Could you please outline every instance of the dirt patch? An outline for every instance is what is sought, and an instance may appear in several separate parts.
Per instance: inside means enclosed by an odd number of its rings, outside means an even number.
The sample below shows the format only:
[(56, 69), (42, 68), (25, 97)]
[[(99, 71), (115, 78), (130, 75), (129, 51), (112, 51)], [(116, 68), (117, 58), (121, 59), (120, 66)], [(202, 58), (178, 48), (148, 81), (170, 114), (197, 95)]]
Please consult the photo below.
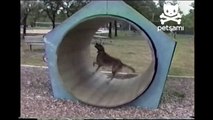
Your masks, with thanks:
[(168, 78), (160, 105), (158, 109), (151, 110), (138, 108), (129, 106), (124, 106), (111, 109), (103, 108), (99, 108), (91, 106), (78, 102), (73, 102), (69, 100), (63, 100), (54, 98), (51, 87), (50, 80), (48, 74), (48, 69), (41, 68), (37, 68), (21, 67), (21, 117), (24, 118), (76, 118), (80, 119), (85, 118), (127, 118), (138, 119), (142, 118), (161, 119), (171, 119), (176, 118), (181, 119), (190, 118), (190, 116), (194, 116), (194, 79), (174, 78)]

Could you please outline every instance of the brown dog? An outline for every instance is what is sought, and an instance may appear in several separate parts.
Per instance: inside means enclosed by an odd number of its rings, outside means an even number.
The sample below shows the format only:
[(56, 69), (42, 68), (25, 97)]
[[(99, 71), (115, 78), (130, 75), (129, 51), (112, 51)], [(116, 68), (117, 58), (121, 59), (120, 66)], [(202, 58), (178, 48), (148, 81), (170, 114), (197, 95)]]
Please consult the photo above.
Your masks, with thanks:
[(122, 69), (122, 67), (126, 67), (130, 69), (131, 70), (133, 71), (131, 72), (135, 72), (135, 69), (130, 66), (125, 64), (121, 62), (122, 61), (118, 59), (111, 56), (106, 53), (104, 47), (100, 44), (96, 43), (95, 46), (97, 48), (98, 52), (96, 60), (96, 62), (93, 62), (93, 67), (96, 63), (98, 66), (96, 70), (97, 72), (101, 66), (112, 66), (112, 75), (111, 80), (112, 80), (118, 71)]

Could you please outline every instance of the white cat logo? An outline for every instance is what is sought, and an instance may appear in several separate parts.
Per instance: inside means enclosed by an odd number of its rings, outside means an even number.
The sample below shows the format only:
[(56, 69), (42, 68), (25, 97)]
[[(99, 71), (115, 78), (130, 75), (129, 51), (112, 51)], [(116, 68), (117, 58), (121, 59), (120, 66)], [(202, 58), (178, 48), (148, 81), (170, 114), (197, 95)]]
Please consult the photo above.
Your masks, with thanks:
[(173, 5), (169, 2), (165, 2), (163, 8), (164, 14), (163, 12), (160, 16), (161, 20), (160, 21), (163, 26), (165, 22), (172, 21), (177, 22), (177, 24), (180, 24), (181, 23), (181, 19), (182, 15), (178, 12), (178, 7), (179, 9), (178, 4)]

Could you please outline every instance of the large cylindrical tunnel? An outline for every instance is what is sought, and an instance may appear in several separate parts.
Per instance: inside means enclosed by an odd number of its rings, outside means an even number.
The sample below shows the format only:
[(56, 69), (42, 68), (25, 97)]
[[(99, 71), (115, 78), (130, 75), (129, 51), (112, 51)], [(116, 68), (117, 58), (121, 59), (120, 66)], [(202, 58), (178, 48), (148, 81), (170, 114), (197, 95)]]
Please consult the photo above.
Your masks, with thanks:
[[(67, 99), (78, 100), (91, 105), (105, 107), (115, 107), (129, 103), (132, 105), (150, 108), (157, 108), (159, 104), (162, 93), (173, 55), (175, 49), (176, 43), (161, 31), (157, 31), (157, 27), (139, 13), (122, 1), (92, 1), (58, 26), (50, 32), (44, 37), (45, 45), (45, 51), (47, 56), (50, 78), (54, 97), (58, 98)], [(115, 78), (110, 82), (106, 74), (99, 72), (95, 72), (96, 67), (93, 67), (93, 61), (90, 59), (92, 54), (90, 53), (91, 47), (91, 41), (96, 31), (102, 26), (110, 21), (114, 21), (115, 19), (124, 21), (135, 27), (140, 34), (145, 33), (148, 39), (148, 44), (150, 51), (150, 61), (146, 68), (143, 72), (138, 72), (137, 76), (125, 79)], [(141, 57), (140, 51), (137, 51), (137, 55)]]
[[(116, 19), (123, 19), (118, 17), (106, 16), (97, 16), (94, 18), (87, 18), (81, 22), (71, 30), (67, 32), (59, 46), (57, 52), (58, 57), (57, 62), (58, 67), (60, 76), (61, 76), (63, 85), (69, 92), (71, 94), (81, 101), (85, 103), (97, 106), (111, 107), (121, 105), (129, 102), (133, 100), (144, 92), (151, 82), (153, 78), (155, 71), (155, 59), (154, 50), (152, 53), (153, 58), (151, 63), (149, 67), (145, 73), (140, 73), (142, 74), (127, 80), (120, 80), (115, 78), (108, 84), (109, 78), (101, 72), (95, 72), (95, 70), (89, 58), (90, 54), (90, 44), (94, 34), (99, 27)], [(134, 24), (129, 21), (124, 20), (131, 24)], [(136, 28), (140, 31), (143, 32), (140, 28)]]

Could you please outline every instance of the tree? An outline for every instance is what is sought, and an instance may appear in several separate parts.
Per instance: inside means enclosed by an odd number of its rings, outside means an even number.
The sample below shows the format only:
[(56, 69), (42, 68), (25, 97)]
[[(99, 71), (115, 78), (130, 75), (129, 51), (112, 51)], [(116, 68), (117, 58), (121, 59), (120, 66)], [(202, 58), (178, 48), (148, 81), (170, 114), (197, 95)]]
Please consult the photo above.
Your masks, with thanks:
[(32, 27), (36, 25), (35, 24), (37, 21), (41, 16), (44, 11), (43, 12), (43, 7), (41, 2), (37, 2), (35, 5), (35, 7), (33, 7), (29, 15), (29, 20)]
[(163, 6), (163, 2), (164, 2), (163, 0), (158, 3), (158, 5), (154, 4), (156, 3), (152, 1), (154, 0), (143, 0), (139, 1), (135, 0), (124, 0), (124, 2), (125, 2), (132, 7), (137, 11), (143, 15), (145, 17), (156, 25), (160, 25), (160, 19), (159, 17), (160, 15), (163, 11), (163, 7), (161, 7), (161, 5)]
[(193, 8), (189, 10), (189, 13), (193, 15), (194, 15), (194, 1), (193, 4), (192, 2), (190, 6)]
[(112, 38), (112, 22), (109, 22), (109, 33), (108, 34), (109, 38)]
[(114, 27), (115, 31), (114, 36), (117, 37), (117, 22), (118, 21), (114, 20)]
[(151, 20), (154, 12), (154, 10), (156, 7), (155, 3), (151, 0), (147, 1), (149, 0), (143, 0), (139, 1), (131, 0), (133, 1), (129, 0), (124, 0), (124, 2), (125, 2), (135, 9), (137, 11), (143, 15), (145, 17), (150, 20)]
[(33, 6), (34, 8), (36, 4), (36, 2), (32, 1), (26, 1), (22, 0), (21, 2), (20, 0), (21, 6), (21, 25), (23, 25), (23, 29), (22, 38), (23, 40), (26, 34), (27, 20), (27, 19), (29, 15), (32, 10)]
[(69, 17), (84, 6), (90, 2), (89, 0), (63, 0), (62, 6), (63, 8), (63, 12), (67, 15), (65, 16)]
[(51, 21), (52, 23), (52, 29), (56, 28), (55, 27), (55, 23), (56, 15), (59, 13), (62, 6), (63, 1), (59, 0), (55, 1), (49, 0), (43, 0), (44, 4), (43, 10), (44, 10)]
[(158, 3), (158, 4), (162, 9), (165, 2), (165, 0), (159, 0)]
[(192, 9), (189, 10), (189, 14), (183, 16), (182, 19), (182, 24), (184, 27), (184, 29), (185, 33), (189, 33), (190, 34), (194, 33), (194, 3), (191, 4)]
[(63, 1), (62, 8), (63, 6), (63, 12), (66, 14), (67, 18), (71, 16), (75, 11), (76, 10), (74, 6), (74, 2), (76, 1), (72, 1), (67, 0)]

